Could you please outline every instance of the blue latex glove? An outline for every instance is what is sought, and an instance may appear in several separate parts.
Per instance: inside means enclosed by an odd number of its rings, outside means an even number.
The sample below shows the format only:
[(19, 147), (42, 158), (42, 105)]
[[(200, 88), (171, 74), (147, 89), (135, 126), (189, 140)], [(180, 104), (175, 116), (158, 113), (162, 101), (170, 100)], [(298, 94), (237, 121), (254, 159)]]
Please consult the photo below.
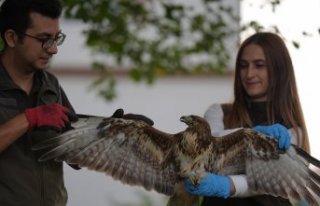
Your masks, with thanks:
[(288, 149), (291, 143), (291, 138), (288, 132), (287, 128), (282, 125), (277, 123), (278, 124), (275, 124), (267, 126), (263, 126), (259, 125), (253, 128), (255, 130), (271, 137), (273, 137), (278, 140), (278, 145), (280, 149)]
[(199, 184), (197, 185), (193, 185), (189, 178), (184, 181), (186, 191), (187, 191), (192, 194), (198, 196), (213, 196), (227, 198), (230, 196), (230, 192), (231, 182), (230, 178), (226, 176), (221, 176), (206, 172), (206, 175), (202, 177)]

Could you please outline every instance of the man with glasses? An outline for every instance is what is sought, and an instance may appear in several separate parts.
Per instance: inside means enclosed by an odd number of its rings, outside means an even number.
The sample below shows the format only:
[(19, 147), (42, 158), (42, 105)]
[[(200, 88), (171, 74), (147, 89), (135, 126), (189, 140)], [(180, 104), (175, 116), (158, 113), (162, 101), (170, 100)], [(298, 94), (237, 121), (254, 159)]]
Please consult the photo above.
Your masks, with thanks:
[(38, 142), (55, 136), (59, 130), (63, 130), (71, 121), (76, 119), (71, 105), (55, 77), (46, 71), (52, 58), (58, 51), (57, 47), (63, 43), (65, 36), (60, 30), (59, 22), (62, 6), (60, 0), (5, 0), (0, 9), (0, 29), (1, 37), (4, 43), (4, 47), (0, 53), (0, 205), (7, 206), (29, 205), (37, 206), (41, 205), (48, 206), (65, 206), (67, 201), (67, 195), (63, 179), (63, 170), (62, 163), (52, 161), (41, 163), (37, 161), (38, 154), (32, 150), (32, 146)]

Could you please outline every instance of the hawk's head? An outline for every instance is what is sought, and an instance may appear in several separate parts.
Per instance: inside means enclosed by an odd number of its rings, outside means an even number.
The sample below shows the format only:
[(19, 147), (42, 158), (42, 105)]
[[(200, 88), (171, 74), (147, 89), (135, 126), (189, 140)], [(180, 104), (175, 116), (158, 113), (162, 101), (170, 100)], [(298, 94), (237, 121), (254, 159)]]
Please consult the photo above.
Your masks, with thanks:
[(185, 123), (186, 124), (190, 127), (201, 124), (206, 124), (206, 120), (203, 118), (199, 116), (193, 115), (185, 115), (187, 116), (182, 116), (180, 117), (180, 121)]
[(206, 133), (211, 133), (210, 127), (207, 121), (203, 118), (199, 116), (193, 115), (189, 115), (187, 116), (182, 116), (180, 119), (180, 121), (185, 123), (188, 127), (189, 128), (196, 129), (194, 130), (200, 131)]

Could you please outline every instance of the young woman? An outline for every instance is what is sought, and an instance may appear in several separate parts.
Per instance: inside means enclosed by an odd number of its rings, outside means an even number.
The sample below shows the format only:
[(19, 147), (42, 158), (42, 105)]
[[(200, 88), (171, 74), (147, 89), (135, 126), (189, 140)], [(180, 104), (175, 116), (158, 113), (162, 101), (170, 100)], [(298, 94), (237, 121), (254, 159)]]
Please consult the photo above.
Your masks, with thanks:
[[(253, 128), (261, 132), (277, 138), (279, 142), (279, 147), (287, 148), (291, 143), (295, 144), (309, 152), (309, 145), (306, 127), (298, 95), (292, 62), (288, 51), (283, 41), (278, 35), (271, 33), (264, 32), (254, 34), (245, 40), (240, 47), (236, 60), (235, 78), (234, 85), (234, 101), (230, 104), (214, 104), (208, 108), (204, 116), (210, 124), (213, 136), (220, 136), (229, 133), (237, 128), (246, 127)], [(191, 185), (186, 184), (186, 190), (196, 195), (205, 196), (202, 206), (217, 205), (221, 206), (228, 205), (291, 205), (288, 200), (282, 198), (265, 195), (255, 195), (250, 192), (245, 175), (223, 176), (207, 173), (207, 175), (196, 189)]]

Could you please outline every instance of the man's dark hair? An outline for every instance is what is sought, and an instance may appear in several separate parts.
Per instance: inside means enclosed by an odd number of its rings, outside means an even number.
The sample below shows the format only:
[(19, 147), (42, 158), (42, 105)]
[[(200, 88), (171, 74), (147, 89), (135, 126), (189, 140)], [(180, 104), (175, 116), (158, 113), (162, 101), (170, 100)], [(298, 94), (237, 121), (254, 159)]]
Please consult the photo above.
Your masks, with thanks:
[(16, 31), (20, 38), (22, 38), (21, 34), (25, 33), (26, 29), (30, 27), (31, 23), (30, 14), (31, 12), (35, 12), (47, 17), (55, 19), (59, 18), (61, 14), (62, 10), (62, 4), (60, 0), (5, 0), (0, 8), (0, 33), (3, 40), (4, 40), (4, 33), (9, 29)]

